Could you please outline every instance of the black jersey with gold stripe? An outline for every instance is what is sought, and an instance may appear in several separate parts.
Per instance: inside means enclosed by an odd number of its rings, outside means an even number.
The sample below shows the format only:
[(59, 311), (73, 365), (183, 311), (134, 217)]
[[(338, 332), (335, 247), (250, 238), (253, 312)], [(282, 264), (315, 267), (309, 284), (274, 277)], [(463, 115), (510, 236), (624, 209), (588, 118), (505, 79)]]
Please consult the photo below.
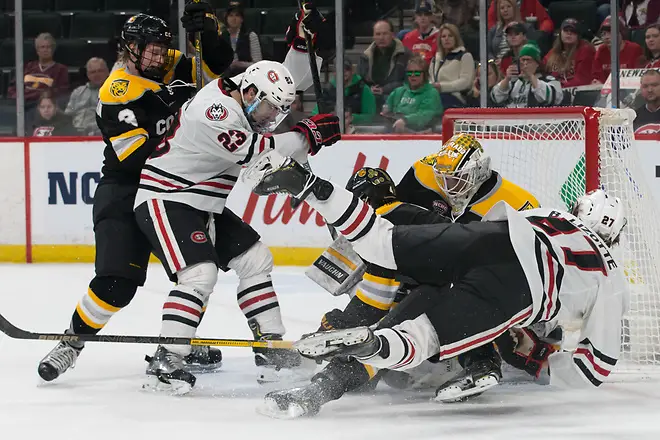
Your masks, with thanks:
[[(163, 84), (129, 73), (125, 67), (114, 70), (100, 88), (96, 120), (106, 145), (104, 152), (105, 159), (102, 174), (104, 180), (138, 184), (141, 170), (146, 160), (161, 142), (170, 128), (175, 125), (177, 112), (186, 101), (192, 97), (195, 91), (195, 62), (176, 50), (172, 67), (165, 76)], [(218, 77), (208, 67), (213, 66), (220, 73), (230, 64), (233, 54), (230, 46), (229, 51), (216, 52), (204, 51), (203, 71), (206, 80)], [(209, 62), (208, 58), (213, 58), (213, 62)]]
[[(531, 193), (510, 181), (505, 179), (497, 172), (493, 171), (491, 177), (481, 185), (479, 189), (470, 201), (464, 213), (454, 221), (461, 223), (466, 223), (472, 221), (479, 221), (495, 203), (502, 200), (514, 208), (520, 211), (539, 207), (539, 202)], [(432, 166), (418, 159), (404, 176), (397, 186), (397, 197), (401, 201), (418, 205), (448, 217), (451, 209), (443, 192), (436, 180)]]

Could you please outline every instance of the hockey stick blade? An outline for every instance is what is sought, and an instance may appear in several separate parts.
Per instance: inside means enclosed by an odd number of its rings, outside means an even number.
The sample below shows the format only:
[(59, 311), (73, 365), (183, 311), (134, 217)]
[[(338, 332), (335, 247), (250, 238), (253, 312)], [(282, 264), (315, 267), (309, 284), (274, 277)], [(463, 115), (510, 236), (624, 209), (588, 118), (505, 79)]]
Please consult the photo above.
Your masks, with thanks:
[(175, 337), (147, 336), (115, 335), (96, 335), (49, 333), (40, 333), (27, 331), (17, 327), (7, 320), (4, 316), (0, 315), (0, 331), (13, 339), (59, 341), (94, 342), (119, 343), (183, 345), (200, 346), (240, 347), (284, 349), (293, 349), (293, 341), (264, 340), (262, 341), (235, 339), (206, 339)]

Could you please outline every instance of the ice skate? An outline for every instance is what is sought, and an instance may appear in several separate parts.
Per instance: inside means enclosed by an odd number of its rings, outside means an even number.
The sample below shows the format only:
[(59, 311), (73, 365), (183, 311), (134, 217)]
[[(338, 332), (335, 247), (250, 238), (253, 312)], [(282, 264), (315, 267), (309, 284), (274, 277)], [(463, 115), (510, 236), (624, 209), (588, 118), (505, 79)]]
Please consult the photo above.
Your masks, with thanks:
[[(257, 380), (260, 384), (285, 381), (288, 382), (294, 382), (302, 380), (308, 380), (311, 376), (315, 367), (315, 363), (305, 362), (298, 352), (294, 350), (266, 348), (254, 348), (255, 360), (255, 364), (258, 370), (258, 375)], [(274, 334), (261, 334), (257, 321), (251, 320), (248, 323), (256, 340), (282, 340), (282, 336)]]
[(267, 393), (262, 404), (256, 409), (260, 414), (279, 419), (292, 419), (307, 416), (314, 416), (319, 412), (322, 405), (331, 399), (326, 397), (324, 388), (322, 382), (315, 382), (306, 386), (294, 388), (286, 390), (275, 391)]
[(483, 358), (472, 360), (468, 358), (465, 363), (464, 370), (453, 379), (440, 386), (436, 391), (436, 395), (433, 400), (437, 402), (450, 403), (463, 401), (470, 397), (474, 397), (499, 384), (502, 378), (501, 365), (497, 358)]
[(293, 345), (303, 356), (315, 359), (321, 359), (330, 358), (336, 356), (354, 356), (360, 358), (367, 358), (373, 356), (379, 351), (381, 342), (368, 327), (358, 327), (350, 329), (344, 329), (313, 333), (305, 336)]
[(196, 381), (195, 376), (185, 370), (184, 360), (183, 356), (168, 350), (160, 345), (152, 358), (147, 356), (149, 364), (147, 368), (147, 379), (142, 388), (154, 391), (168, 391), (175, 395), (181, 395), (186, 394), (191, 391)]
[[(195, 374), (212, 373), (218, 371), (222, 365), (222, 353), (220, 349), (214, 347), (204, 346), (193, 346), (190, 354), (184, 357), (184, 370), (190, 373)], [(147, 355), (144, 360), (151, 363), (152, 357)]]
[(38, 374), (43, 380), (49, 382), (54, 380), (69, 369), (75, 367), (75, 363), (80, 353), (84, 347), (82, 344), (78, 347), (74, 347), (70, 342), (60, 341), (40, 362), (38, 368)]

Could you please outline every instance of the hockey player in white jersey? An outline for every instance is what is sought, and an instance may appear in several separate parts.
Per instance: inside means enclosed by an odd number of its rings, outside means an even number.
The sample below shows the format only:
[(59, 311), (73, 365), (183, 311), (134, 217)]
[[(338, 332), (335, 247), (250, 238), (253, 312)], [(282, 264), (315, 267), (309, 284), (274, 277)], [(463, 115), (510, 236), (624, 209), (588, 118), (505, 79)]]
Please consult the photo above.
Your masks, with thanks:
[[(481, 221), (464, 225), (448, 224), (395, 226), (375, 213), (367, 204), (339, 186), (315, 176), (290, 159), (269, 152), (246, 171), (244, 177), (258, 195), (284, 191), (305, 200), (353, 244), (354, 248), (365, 260), (415, 279), (427, 289), (439, 286), (435, 295), (427, 295), (423, 308), (413, 300), (399, 304), (398, 319), (380, 323), (375, 329), (365, 327), (311, 334), (295, 344), (303, 356), (320, 359), (337, 356), (351, 356), (372, 367), (405, 370), (416, 366), (435, 354), (444, 360), (490, 342), (510, 328), (523, 328), (534, 324), (552, 322), (565, 328), (562, 349), (549, 357), (547, 363), (552, 384), (569, 387), (598, 386), (610, 375), (620, 354), (621, 321), (628, 304), (627, 282), (609, 247), (617, 243), (626, 221), (621, 201), (599, 190), (580, 198), (572, 214), (545, 208), (519, 212), (500, 201)], [(306, 414), (316, 396), (307, 392), (304, 397), (291, 391), (268, 393), (266, 401), (273, 413), (288, 417)]]
[[(267, 150), (274, 149), (302, 160), (341, 139), (337, 116), (325, 114), (303, 119), (295, 125), (291, 132), (275, 135), (269, 134), (288, 114), (295, 95), (295, 84), (290, 72), (278, 62), (262, 61), (249, 67), (235, 91), (227, 92), (219, 79), (209, 83), (190, 101), (183, 106), (171, 135), (159, 147), (143, 168), (135, 204), (137, 221), (169, 275), (177, 284), (169, 294), (163, 308), (161, 336), (193, 337), (217, 278), (218, 268), (235, 270), (239, 277), (237, 301), (256, 339), (280, 339), (285, 332), (277, 298), (271, 280), (272, 256), (255, 231), (225, 207), (226, 200), (236, 181), (241, 169)], [(162, 345), (151, 360), (147, 371), (153, 382), (172, 387), (176, 393), (186, 393), (195, 384), (195, 376), (184, 370), (182, 361), (191, 347)], [(300, 365), (300, 357), (296, 351), (265, 349), (254, 349), (257, 366), (278, 370)]]

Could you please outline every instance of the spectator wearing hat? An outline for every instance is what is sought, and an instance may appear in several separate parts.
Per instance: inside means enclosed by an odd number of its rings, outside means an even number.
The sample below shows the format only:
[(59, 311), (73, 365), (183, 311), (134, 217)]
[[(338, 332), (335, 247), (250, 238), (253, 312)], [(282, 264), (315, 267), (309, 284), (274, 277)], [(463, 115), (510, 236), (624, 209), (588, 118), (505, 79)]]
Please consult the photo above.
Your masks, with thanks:
[(487, 40), (488, 44), (487, 51), (490, 58), (495, 59), (498, 64), (510, 49), (506, 36), (506, 30), (508, 30), (510, 25), (515, 24), (515, 27), (510, 29), (518, 31), (522, 30), (528, 39), (531, 37), (532, 29), (528, 24), (522, 22), (519, 10), (515, 0), (496, 0), (493, 4), (496, 4), (497, 18), (497, 23), (488, 32)]
[(423, 58), (418, 55), (413, 55), (408, 63), (406, 71), (408, 82), (391, 93), (381, 115), (393, 122), (386, 127), (396, 133), (419, 132), (430, 132), (436, 119), (444, 112), (440, 96), (436, 89), (429, 83), (427, 78), (428, 68)]
[(445, 108), (458, 107), (463, 107), (467, 104), (465, 95), (471, 89), (474, 78), (474, 60), (471, 54), (467, 52), (458, 29), (455, 25), (446, 23), (440, 26), (436, 53), (429, 66), (429, 79), (431, 83), (441, 95), (442, 104)]
[(578, 20), (571, 18), (567, 18), (562, 22), (559, 35), (556, 38), (552, 48), (544, 59), (544, 64), (547, 72), (559, 80), (562, 88), (572, 87), (586, 85), (590, 84), (593, 76), (591, 71), (595, 54), (595, 50), (589, 42), (580, 38)]
[[(344, 97), (345, 119), (346, 125), (363, 125), (372, 122), (377, 112), (376, 101), (375, 97), (370, 88), (365, 82), (360, 75), (354, 73), (354, 68), (351, 62), (347, 60), (344, 63), (343, 77), (344, 79)], [(330, 106), (334, 108), (336, 100), (336, 78), (331, 78), (329, 87), (324, 90), (322, 99)], [(312, 115), (319, 114), (318, 104), (313, 110)]]
[(644, 105), (636, 110), (637, 115), (633, 123), (636, 133), (653, 131), (660, 132), (660, 72), (656, 70), (648, 70), (641, 76), (640, 83), (641, 94), (644, 101)]
[[(523, 21), (532, 25), (537, 29), (545, 33), (553, 34), (554, 30), (554, 24), (542, 4), (537, 0), (514, 0), (516, 7), (519, 11), (520, 15), (515, 21)], [(490, 28), (491, 28), (497, 25), (499, 21), (498, 14), (500, 14), (499, 7), (499, 1), (495, 1), (490, 4), (488, 12), (488, 23)]]
[(432, 6), (425, 1), (420, 3), (419, 7), (415, 11), (415, 22), (418, 28), (408, 33), (403, 37), (403, 45), (407, 48), (414, 54), (420, 55), (425, 61), (428, 64), (435, 54), (437, 49), (438, 30), (432, 23), (433, 17)]
[(494, 86), (491, 92), (491, 97), (496, 104), (512, 108), (559, 106), (564, 98), (560, 83), (553, 77), (544, 73), (541, 63), (541, 53), (539, 47), (533, 43), (528, 43), (522, 47), (519, 54), (520, 66), (520, 72), (516, 65), (512, 65), (507, 69), (504, 79)]
[(510, 65), (518, 63), (520, 49), (529, 42), (528, 38), (525, 32), (528, 30), (523, 23), (511, 22), (505, 29), (506, 40), (509, 50), (504, 53), (499, 61), (499, 65), (500, 71), (504, 74)]
[(645, 36), (645, 57), (647, 61), (645, 68), (660, 68), (660, 24), (653, 24), (646, 29)]
[(656, 0), (623, 0), (623, 4), (621, 10), (621, 15), (623, 18), (627, 27), (631, 29), (638, 29), (646, 27), (648, 25), (658, 23), (660, 16), (660, 1)]
[(386, 20), (379, 20), (373, 26), (373, 41), (360, 57), (357, 72), (371, 89), (377, 100), (377, 108), (381, 107), (391, 92), (402, 85), (405, 78), (406, 66), (411, 54), (401, 41), (394, 37), (392, 24)]
[(225, 18), (226, 28), (221, 35), (226, 41), (230, 43), (234, 52), (234, 60), (224, 75), (230, 77), (243, 73), (250, 65), (263, 59), (259, 39), (256, 33), (244, 27), (244, 10), (240, 2), (236, 1), (231, 1), (225, 13)]
[[(605, 19), (601, 26), (599, 33), (603, 43), (596, 50), (592, 67), (592, 83), (596, 84), (600, 84), (604, 83), (611, 72), (611, 16)], [(620, 19), (619, 35), (618, 35), (620, 51), (619, 56), (619, 69), (630, 69), (642, 67), (644, 64), (644, 58), (643, 49), (638, 44), (623, 39), (624, 27), (623, 19)]]

